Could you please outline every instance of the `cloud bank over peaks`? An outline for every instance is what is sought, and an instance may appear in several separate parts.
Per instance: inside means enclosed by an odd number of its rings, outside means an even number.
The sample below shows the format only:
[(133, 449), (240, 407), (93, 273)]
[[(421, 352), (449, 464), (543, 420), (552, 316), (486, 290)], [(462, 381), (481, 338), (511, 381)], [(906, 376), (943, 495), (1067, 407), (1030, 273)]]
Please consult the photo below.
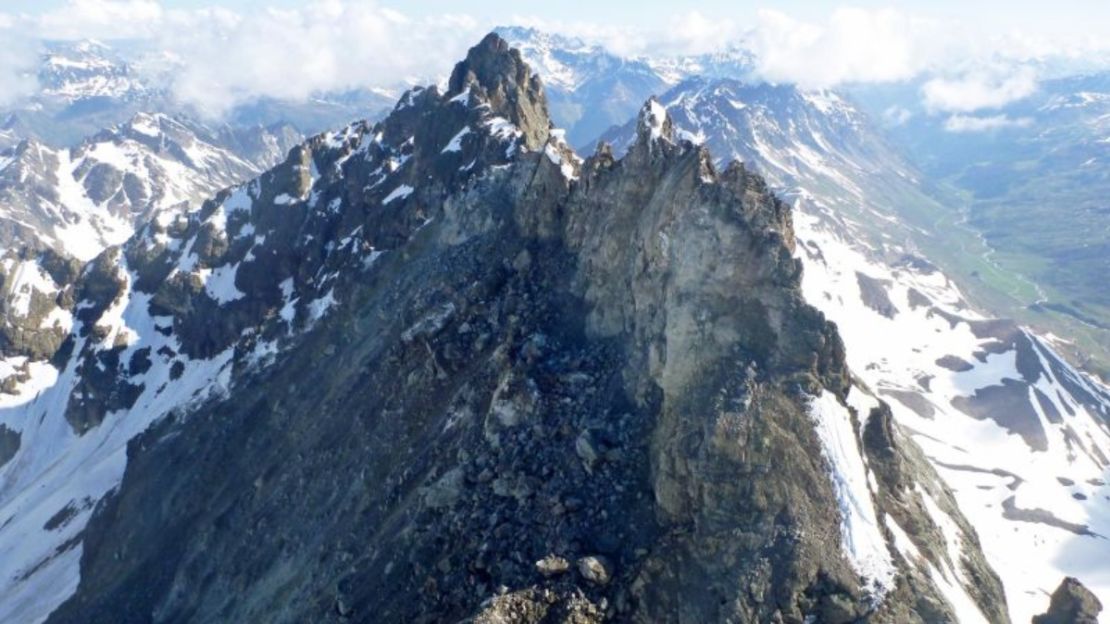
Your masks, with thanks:
[(1037, 77), (1035, 69), (1028, 66), (1013, 66), (1009, 67), (973, 70), (955, 78), (934, 78), (925, 83), (922, 88), (925, 106), (932, 111), (966, 113), (984, 109), (995, 109), (1033, 94), (1037, 88)]
[(20, 31), (17, 20), (0, 12), (0, 41), (4, 41), (0, 48), (0, 106), (7, 106), (34, 94), (38, 88), (37, 72), (39, 64), (39, 44)]
[(156, 0), (68, 0), (63, 6), (46, 12), (35, 18), (33, 25), (38, 34), (45, 39), (133, 39), (157, 36), (162, 25), (167, 25), (184, 17), (187, 13), (180, 11), (168, 11)]
[[(1110, 68), (1110, 41), (1072, 37), (1062, 41), (1043, 36), (989, 32), (990, 24), (963, 24), (895, 9), (838, 8), (806, 21), (779, 10), (740, 11), (731, 16), (694, 10), (651, 16), (639, 23), (578, 21), (566, 23), (525, 16), (474, 17), (470, 5), (459, 5), (459, 14), (423, 11), (386, 0), (310, 0), (290, 8), (263, 8), (247, 12), (218, 8), (168, 9), (165, 0), (66, 0), (64, 6), (38, 14), (0, 18), (0, 33), (7, 45), (0, 52), (0, 103), (32, 93), (34, 45), (24, 45), (10, 33), (20, 33), (27, 40), (66, 39), (134, 40), (157, 52), (158, 61), (141, 63), (138, 71), (165, 79), (162, 84), (182, 102), (217, 117), (238, 105), (265, 98), (305, 101), (321, 93), (366, 88), (388, 88), (440, 80), (467, 48), (495, 26), (519, 24), (578, 38), (624, 56), (669, 60), (744, 47), (755, 55), (751, 78), (818, 89), (852, 84), (921, 81), (923, 111), (937, 116), (992, 111), (1035, 92), (1039, 72), (1057, 62), (1062, 66), (1098, 63)], [(904, 114), (890, 121), (905, 123)], [(211, 5), (232, 3), (210, 0)]]
[[(35, 16), (24, 15), (8, 17), (12, 29), (32, 34), (37, 40), (95, 40), (141, 42), (144, 49), (157, 51), (156, 59), (145, 59), (137, 69), (165, 86), (182, 104), (190, 105), (203, 114), (217, 118), (236, 106), (265, 98), (305, 101), (320, 93), (431, 82), (448, 72), (453, 63), (488, 30), (468, 15), (440, 14), (416, 19), (371, 0), (312, 0), (294, 8), (262, 8), (248, 14), (225, 8), (171, 9), (158, 0), (69, 0), (62, 6)], [(11, 50), (0, 50), (0, 98), (12, 101), (33, 91), (33, 85), (17, 90), (10, 88), (35, 68), (35, 54), (18, 56)]]
[(418, 21), (372, 3), (324, 0), (302, 9), (284, 10), (270, 9), (246, 18), (224, 20), (218, 29), (190, 32), (166, 38), (165, 47), (179, 57), (182, 67), (171, 88), (177, 97), (212, 115), (261, 96), (281, 99), (304, 100), (318, 93), (434, 80), (456, 61), (482, 32), (470, 17), (445, 15)]
[(761, 10), (750, 42), (757, 58), (757, 74), (771, 82), (795, 83), (806, 88), (828, 88), (846, 83), (889, 82), (907, 80), (940, 63), (946, 52), (944, 30), (940, 22), (914, 17), (892, 9), (870, 10), (847, 8), (834, 11), (825, 24), (798, 21), (782, 12), (771, 10)]
[(944, 129), (949, 132), (960, 133), (986, 132), (1010, 128), (1025, 128), (1032, 125), (1032, 119), (1027, 117), (1013, 118), (1005, 114), (982, 116), (955, 114), (947, 118), (944, 123)]

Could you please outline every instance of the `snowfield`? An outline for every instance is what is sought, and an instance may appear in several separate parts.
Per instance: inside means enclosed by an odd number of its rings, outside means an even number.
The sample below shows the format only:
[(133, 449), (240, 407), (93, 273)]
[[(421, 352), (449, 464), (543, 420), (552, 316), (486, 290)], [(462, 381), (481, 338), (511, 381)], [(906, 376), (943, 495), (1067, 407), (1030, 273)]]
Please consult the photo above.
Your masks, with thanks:
[(824, 454), (831, 467), (831, 479), (837, 496), (842, 522), (842, 534), (843, 546), (853, 567), (870, 585), (875, 600), (879, 600), (894, 584), (896, 569), (891, 559), (872, 500), (872, 492), (856, 429), (852, 423), (850, 412), (839, 401), (835, 395), (825, 390), (811, 401), (810, 410)]
[[(799, 200), (794, 218), (804, 267), (803, 288), (808, 300), (833, 319), (845, 341), (850, 368), (889, 404), (898, 422), (910, 433), (954, 492), (961, 510), (976, 529), (989, 561), (1004, 582), (1013, 621), (1027, 621), (1047, 608), (1047, 599), (1066, 575), (1076, 577), (1102, 600), (1110, 604), (1110, 539), (1110, 495), (1108, 463), (1110, 456), (1110, 392), (1065, 363), (1046, 342), (1025, 329), (1015, 327), (1012, 346), (993, 337), (976, 335), (971, 323), (989, 321), (967, 308), (959, 291), (939, 272), (921, 273), (908, 266), (892, 267), (868, 259), (858, 242), (847, 242), (827, 224), (815, 202)], [(865, 303), (858, 273), (879, 280), (896, 312), (890, 317)]]

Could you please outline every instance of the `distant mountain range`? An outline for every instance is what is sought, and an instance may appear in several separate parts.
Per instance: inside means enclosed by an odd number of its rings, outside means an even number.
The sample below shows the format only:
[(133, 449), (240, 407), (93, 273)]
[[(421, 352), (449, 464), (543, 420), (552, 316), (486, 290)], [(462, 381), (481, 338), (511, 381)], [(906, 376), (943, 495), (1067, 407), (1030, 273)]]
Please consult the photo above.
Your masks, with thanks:
[(647, 97), (662, 92), (686, 78), (693, 76), (744, 76), (751, 70), (752, 54), (742, 49), (691, 57), (665, 58), (626, 58), (613, 54), (597, 44), (588, 44), (579, 39), (545, 32), (533, 28), (501, 27), (495, 31), (520, 51), (524, 59), (543, 76), (552, 114), (559, 126), (566, 129), (568, 141), (578, 147), (593, 147), (588, 144), (611, 127), (622, 124), (634, 117)]
[[(119, 49), (94, 41), (48, 42), (38, 74), (39, 91), (27, 101), (7, 110), (0, 110), (0, 148), (12, 145), (22, 139), (33, 139), (53, 147), (70, 147), (105, 128), (125, 123), (138, 113), (158, 113), (197, 119), (203, 117), (189, 106), (175, 100), (169, 87), (170, 75), (174, 70), (173, 62), (154, 52), (122, 45)], [(221, 122), (237, 127), (250, 127), (288, 124), (305, 133), (314, 133), (358, 119), (378, 117), (391, 107), (397, 96), (387, 89), (367, 90), (322, 94), (306, 102), (261, 98), (233, 108)]]
[(202, 201), (222, 189), (252, 177), (281, 161), (289, 149), (303, 138), (290, 126), (238, 129), (227, 126), (210, 128), (192, 121), (161, 114), (141, 113), (70, 148), (51, 148), (35, 140), (25, 140), (0, 154), (0, 249), (14, 249), (21, 246), (48, 248), (87, 262), (106, 248), (127, 240), (135, 230), (154, 219), (177, 217), (197, 208)]

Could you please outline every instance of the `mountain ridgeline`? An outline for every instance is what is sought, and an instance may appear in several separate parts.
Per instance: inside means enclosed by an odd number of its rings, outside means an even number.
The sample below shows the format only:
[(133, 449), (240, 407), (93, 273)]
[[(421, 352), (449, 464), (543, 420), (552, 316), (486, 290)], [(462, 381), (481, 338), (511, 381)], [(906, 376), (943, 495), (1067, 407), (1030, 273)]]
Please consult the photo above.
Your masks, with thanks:
[(851, 376), (837, 329), (803, 298), (791, 209), (772, 195), (763, 179), (736, 163), (719, 169), (705, 148), (678, 139), (664, 109), (652, 99), (640, 112), (635, 140), (620, 160), (605, 146), (581, 160), (551, 125), (542, 83), (503, 39), (490, 34), (455, 67), (446, 90), (413, 89), (380, 124), (357, 123), (294, 147), (286, 161), (250, 183), (221, 192), (196, 213), (150, 223), (64, 280), (67, 294), (52, 303), (71, 328), (22, 364), (27, 369), (0, 413), (0, 619), (57, 622), (602, 622), (892, 622), (1009, 621), (1001, 585), (980, 551), (977, 537), (918, 448), (893, 421), (890, 410)]

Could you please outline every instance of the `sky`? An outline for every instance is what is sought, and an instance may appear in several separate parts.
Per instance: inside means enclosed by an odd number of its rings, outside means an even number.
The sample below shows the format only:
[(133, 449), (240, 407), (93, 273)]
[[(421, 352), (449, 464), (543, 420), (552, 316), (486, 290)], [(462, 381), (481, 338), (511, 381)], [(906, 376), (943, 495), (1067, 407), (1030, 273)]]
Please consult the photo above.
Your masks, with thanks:
[[(650, 27), (661, 16), (667, 16), (680, 6), (697, 10), (708, 15), (726, 16), (737, 20), (752, 20), (760, 8), (773, 8), (801, 19), (819, 20), (840, 6), (849, 6), (869, 9), (892, 8), (906, 12), (988, 24), (993, 28), (1017, 29), (1062, 35), (1087, 33), (1110, 34), (1110, 3), (1103, 0), (1060, 0), (1053, 2), (1022, 0), (924, 0), (909, 1), (859, 0), (845, 4), (815, 0), (778, 0), (772, 3), (737, 0), (705, 0), (677, 2), (673, 0), (611, 0), (607, 2), (592, 0), (562, 0), (558, 2), (536, 2), (528, 0), (409, 0), (402, 2), (383, 2), (379, 4), (413, 15), (427, 16), (436, 14), (465, 12), (480, 19), (496, 22), (500, 16), (525, 13), (546, 19), (565, 22), (578, 21), (594, 21)], [(271, 7), (290, 9), (309, 5), (305, 0), (163, 0), (160, 4), (167, 9), (192, 10), (216, 6), (236, 11), (248, 12)], [(66, 7), (70, 0), (5, 0), (2, 11), (10, 13), (40, 14)]]
[(737, 0), (562, 0), (554, 3), (525, 0), (47, 0), (3, 0), (0, 13), (0, 105), (34, 91), (32, 75), (44, 39), (138, 40), (163, 53), (175, 68), (172, 89), (180, 98), (207, 108), (214, 115), (260, 95), (300, 99), (318, 91), (422, 81), (445, 74), (466, 49), (495, 25), (522, 24), (578, 36), (628, 56), (674, 56), (712, 52), (741, 42), (757, 54), (757, 74), (764, 79), (818, 89), (851, 83), (921, 81), (922, 104), (929, 109), (964, 115), (992, 109), (1029, 94), (1052, 66), (1110, 66), (1110, 0), (1057, 0), (1053, 2), (1014, 0), (857, 0), (849, 4), (823, 1), (781, 0), (772, 3)]

